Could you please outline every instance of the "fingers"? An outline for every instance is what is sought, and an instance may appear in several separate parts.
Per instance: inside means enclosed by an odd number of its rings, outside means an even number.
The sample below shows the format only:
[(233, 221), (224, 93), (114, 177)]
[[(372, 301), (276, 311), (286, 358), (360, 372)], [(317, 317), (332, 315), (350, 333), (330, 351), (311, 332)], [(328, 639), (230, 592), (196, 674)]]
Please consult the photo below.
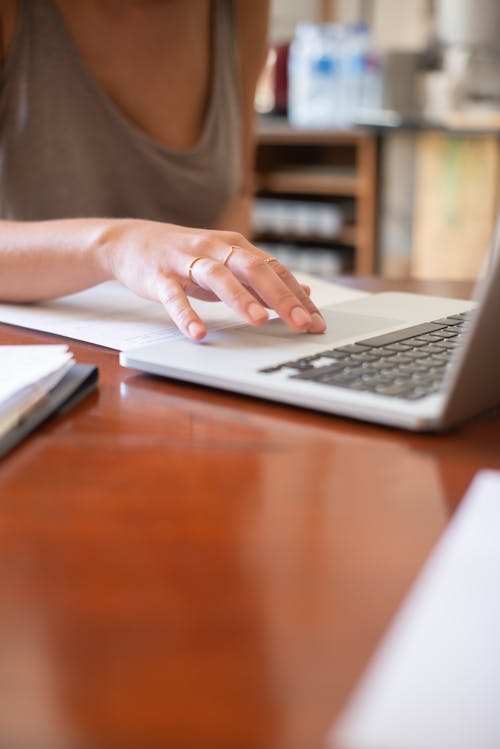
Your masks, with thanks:
[(193, 340), (201, 340), (206, 334), (206, 328), (202, 320), (191, 306), (181, 283), (171, 276), (161, 276), (158, 281), (157, 296), (180, 331)]
[[(266, 308), (274, 309), (293, 330), (320, 333), (325, 330), (326, 325), (319, 311), (310, 298), (310, 287), (300, 283), (286, 267), (239, 236), (229, 233), (198, 237), (191, 247), (192, 255), (187, 259), (179, 253), (179, 266), (159, 275), (157, 297), (164, 306), (179, 329), (192, 340), (199, 340), (206, 335), (206, 327), (188, 301), (187, 294), (206, 300), (219, 300), (253, 325), (262, 325), (270, 317)], [(236, 239), (240, 243), (231, 245), (228, 241)]]
[(310, 291), (309, 287), (304, 288), (287, 268), (278, 261), (274, 259), (270, 264), (272, 270), (280, 279), (284, 284), (301, 303), (311, 316), (311, 326), (308, 328), (309, 332), (313, 332), (317, 333), (322, 332), (326, 329), (326, 324), (319, 310), (310, 297)]
[(239, 315), (247, 319), (252, 325), (260, 325), (268, 321), (268, 313), (260, 301), (242, 284), (238, 280), (225, 264), (208, 257), (199, 259), (191, 269), (190, 280), (194, 282), (204, 290), (210, 290), (222, 301)]
[(304, 288), (287, 268), (276, 260), (255, 249), (251, 251), (241, 247), (233, 253), (226, 265), (243, 285), (251, 289), (267, 306), (276, 310), (280, 316), (291, 328), (316, 333), (324, 332), (326, 325), (318, 309), (309, 297), (308, 288)]
[[(201, 288), (210, 290), (231, 308), (254, 325), (260, 325), (268, 319), (268, 315), (262, 303), (275, 310), (292, 329), (319, 333), (325, 331), (325, 324), (322, 317), (304, 289), (287, 269), (276, 261), (270, 262), (265, 255), (253, 255), (238, 247), (238, 253), (233, 252), (225, 264), (207, 257), (196, 258), (191, 265), (190, 280), (196, 282)], [(236, 268), (237, 254), (241, 267)]]

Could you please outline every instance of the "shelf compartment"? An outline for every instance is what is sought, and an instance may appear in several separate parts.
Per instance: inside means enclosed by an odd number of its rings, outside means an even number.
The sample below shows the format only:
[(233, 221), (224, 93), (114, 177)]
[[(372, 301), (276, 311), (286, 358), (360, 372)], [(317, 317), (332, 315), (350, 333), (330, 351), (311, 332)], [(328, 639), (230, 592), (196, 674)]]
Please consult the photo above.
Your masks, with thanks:
[(289, 242), (294, 242), (302, 244), (307, 244), (326, 243), (334, 245), (340, 244), (350, 246), (356, 246), (358, 229), (356, 225), (346, 225), (339, 232), (329, 237), (322, 235), (295, 233), (291, 231), (286, 231), (280, 232), (274, 231), (256, 232), (253, 239), (255, 243), (262, 242), (274, 241)]

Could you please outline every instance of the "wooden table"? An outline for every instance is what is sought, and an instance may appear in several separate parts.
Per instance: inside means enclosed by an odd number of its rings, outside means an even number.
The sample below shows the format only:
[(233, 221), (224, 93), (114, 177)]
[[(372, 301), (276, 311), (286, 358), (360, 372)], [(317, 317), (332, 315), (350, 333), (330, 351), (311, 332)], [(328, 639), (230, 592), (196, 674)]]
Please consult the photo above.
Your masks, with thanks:
[[(100, 365), (100, 389), (67, 414), (46, 425), (0, 464), (0, 743), (1, 747), (123, 749), (320, 749), (327, 732), (405, 594), (478, 468), (500, 468), (500, 415), (496, 413), (443, 436), (414, 435), (140, 375), (119, 367), (116, 353), (90, 345), (71, 342), (77, 360)], [(0, 343), (53, 343), (53, 336), (0, 325)], [(468, 285), (408, 284), (413, 288), (466, 296)], [(365, 280), (365, 288), (382, 287), (382, 282)]]

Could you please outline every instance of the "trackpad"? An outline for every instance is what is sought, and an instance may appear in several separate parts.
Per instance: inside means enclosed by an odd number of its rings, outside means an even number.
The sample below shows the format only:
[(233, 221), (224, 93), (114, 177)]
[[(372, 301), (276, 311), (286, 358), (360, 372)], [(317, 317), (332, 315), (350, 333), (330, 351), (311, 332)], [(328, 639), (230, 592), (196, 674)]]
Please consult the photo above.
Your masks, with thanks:
[[(392, 329), (407, 326), (407, 322), (389, 318), (343, 312), (332, 308), (323, 308), (321, 311), (327, 324), (327, 331), (323, 334), (307, 336), (310, 342), (323, 346), (334, 345), (338, 342), (347, 338), (357, 337), (362, 338)], [(304, 336), (304, 334), (292, 331), (281, 319), (275, 318), (262, 327), (258, 328), (244, 326), (236, 329), (240, 338), (248, 334), (262, 341), (267, 338), (286, 340)], [(227, 335), (227, 330), (223, 332)]]
[(356, 337), (362, 338), (388, 330), (406, 326), (409, 324), (402, 320), (397, 320), (393, 318), (387, 318), (370, 315), (353, 314), (336, 310), (323, 308), (321, 311), (327, 324), (327, 328), (326, 332), (322, 338), (329, 342), (333, 342), (347, 338)]

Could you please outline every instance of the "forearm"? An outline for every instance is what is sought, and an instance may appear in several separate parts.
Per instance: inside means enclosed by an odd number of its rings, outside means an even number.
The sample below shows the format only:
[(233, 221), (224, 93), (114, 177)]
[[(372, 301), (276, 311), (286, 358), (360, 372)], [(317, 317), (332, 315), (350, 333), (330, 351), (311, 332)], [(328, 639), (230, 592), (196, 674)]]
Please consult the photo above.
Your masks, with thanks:
[(20, 222), (0, 221), (0, 301), (33, 301), (51, 298), (83, 289), (111, 278), (105, 256), (108, 237), (117, 221), (105, 219), (69, 219), (35, 222)]

